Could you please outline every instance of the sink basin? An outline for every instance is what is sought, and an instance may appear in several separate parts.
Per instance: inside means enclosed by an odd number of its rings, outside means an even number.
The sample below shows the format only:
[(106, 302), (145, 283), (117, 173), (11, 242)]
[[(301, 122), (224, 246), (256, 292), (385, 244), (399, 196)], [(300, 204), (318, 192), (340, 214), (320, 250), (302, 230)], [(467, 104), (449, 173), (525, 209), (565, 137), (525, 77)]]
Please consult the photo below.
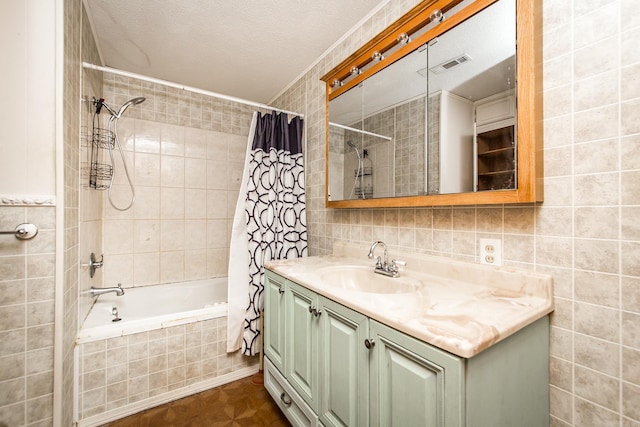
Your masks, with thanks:
[(400, 294), (413, 293), (421, 290), (424, 286), (422, 282), (409, 276), (402, 276), (395, 278), (388, 277), (374, 272), (373, 266), (343, 266), (327, 267), (322, 269), (318, 272), (318, 276), (327, 287), (338, 288), (350, 291), (378, 294)]

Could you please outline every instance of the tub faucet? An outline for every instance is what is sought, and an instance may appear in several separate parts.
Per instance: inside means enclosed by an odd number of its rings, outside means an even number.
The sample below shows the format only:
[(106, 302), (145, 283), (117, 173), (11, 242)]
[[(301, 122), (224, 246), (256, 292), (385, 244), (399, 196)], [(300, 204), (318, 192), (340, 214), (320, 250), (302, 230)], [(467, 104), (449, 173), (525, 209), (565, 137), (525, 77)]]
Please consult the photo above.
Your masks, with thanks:
[(381, 241), (375, 241), (370, 248), (368, 255), (368, 259), (373, 259), (374, 255), (374, 251), (378, 245), (382, 245), (384, 249), (384, 260), (382, 260), (379, 255), (376, 259), (376, 263), (374, 271), (376, 273), (395, 278), (399, 277), (399, 266), (403, 266), (407, 264), (403, 261), (392, 260), (390, 264), (388, 261), (388, 251), (387, 247), (385, 243)]
[(116, 287), (98, 288), (92, 286), (89, 292), (92, 297), (95, 297), (103, 294), (112, 292), (116, 293), (117, 296), (121, 296), (125, 293), (120, 282)]

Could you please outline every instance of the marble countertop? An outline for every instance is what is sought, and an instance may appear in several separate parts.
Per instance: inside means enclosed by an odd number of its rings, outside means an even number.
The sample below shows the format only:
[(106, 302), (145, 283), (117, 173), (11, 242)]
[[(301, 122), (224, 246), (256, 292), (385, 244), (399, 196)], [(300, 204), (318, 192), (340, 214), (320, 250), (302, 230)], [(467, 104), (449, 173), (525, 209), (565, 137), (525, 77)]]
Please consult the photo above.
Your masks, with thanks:
[[(394, 258), (406, 261), (399, 278), (391, 278), (373, 273), (374, 261), (367, 259), (368, 247), (354, 244), (336, 243), (332, 255), (266, 262), (266, 268), (315, 292), (409, 335), (464, 358), (470, 358), (496, 343), (553, 311), (553, 282), (551, 276), (503, 267), (495, 267), (452, 260), (447, 258), (411, 253), (389, 253), (389, 260)], [(365, 292), (352, 285), (355, 280), (364, 281), (375, 292)], [(382, 255), (382, 249), (376, 249), (376, 255)]]

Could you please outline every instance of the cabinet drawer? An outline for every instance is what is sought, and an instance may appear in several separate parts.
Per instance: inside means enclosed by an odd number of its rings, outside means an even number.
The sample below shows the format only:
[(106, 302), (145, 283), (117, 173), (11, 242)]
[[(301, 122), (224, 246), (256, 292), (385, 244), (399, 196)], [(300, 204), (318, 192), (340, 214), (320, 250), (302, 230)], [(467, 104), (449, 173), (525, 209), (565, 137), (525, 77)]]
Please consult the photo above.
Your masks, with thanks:
[(295, 426), (308, 426), (313, 427), (317, 426), (317, 417), (314, 413), (305, 403), (291, 387), (286, 380), (274, 366), (268, 358), (264, 358), (264, 384), (266, 389), (279, 407), (291, 423)]

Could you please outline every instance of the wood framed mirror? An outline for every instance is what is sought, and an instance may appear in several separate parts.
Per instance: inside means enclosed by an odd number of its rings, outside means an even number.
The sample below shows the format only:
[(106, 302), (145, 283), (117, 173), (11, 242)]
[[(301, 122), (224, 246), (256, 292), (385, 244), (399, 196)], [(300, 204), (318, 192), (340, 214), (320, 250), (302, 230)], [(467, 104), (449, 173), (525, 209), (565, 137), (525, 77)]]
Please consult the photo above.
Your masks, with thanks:
[(327, 103), (326, 142), (326, 206), (330, 208), (360, 208), (525, 203), (542, 201), (541, 53), (540, 49), (541, 7), (540, 0), (427, 0), (419, 4), (324, 76)]

